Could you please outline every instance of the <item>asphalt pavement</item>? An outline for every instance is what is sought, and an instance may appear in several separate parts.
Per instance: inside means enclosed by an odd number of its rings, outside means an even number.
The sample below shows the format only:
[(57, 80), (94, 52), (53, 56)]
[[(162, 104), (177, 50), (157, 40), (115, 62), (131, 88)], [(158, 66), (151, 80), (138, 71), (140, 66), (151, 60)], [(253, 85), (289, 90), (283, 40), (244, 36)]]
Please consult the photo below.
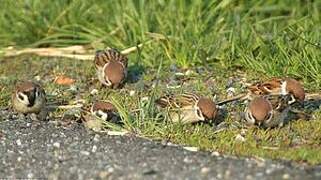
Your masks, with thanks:
[(0, 178), (58, 179), (176, 179), (258, 179), (262, 180), (267, 179), (321, 179), (321, 166), (308, 166), (286, 161), (278, 161), (266, 160), (255, 158), (240, 158), (222, 155), (216, 152), (189, 151), (179, 146), (168, 145), (161, 142), (157, 142), (146, 139), (133, 136), (111, 136), (104, 134), (91, 132), (84, 128), (83, 124), (75, 122), (66, 125), (53, 121), (46, 122), (17, 118), (4, 111), (0, 111), (0, 155)]

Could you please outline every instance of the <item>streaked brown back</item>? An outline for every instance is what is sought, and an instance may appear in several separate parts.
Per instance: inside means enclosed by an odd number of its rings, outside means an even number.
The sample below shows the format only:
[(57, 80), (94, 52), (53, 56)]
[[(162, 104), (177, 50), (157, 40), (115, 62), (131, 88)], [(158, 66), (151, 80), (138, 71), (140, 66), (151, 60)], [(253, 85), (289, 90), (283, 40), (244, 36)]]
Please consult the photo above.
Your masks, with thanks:
[(107, 63), (113, 60), (121, 62), (125, 68), (127, 68), (128, 62), (128, 60), (126, 56), (121, 54), (117, 49), (107, 49), (103, 50), (97, 51), (95, 56), (94, 61), (96, 67), (102, 67)]

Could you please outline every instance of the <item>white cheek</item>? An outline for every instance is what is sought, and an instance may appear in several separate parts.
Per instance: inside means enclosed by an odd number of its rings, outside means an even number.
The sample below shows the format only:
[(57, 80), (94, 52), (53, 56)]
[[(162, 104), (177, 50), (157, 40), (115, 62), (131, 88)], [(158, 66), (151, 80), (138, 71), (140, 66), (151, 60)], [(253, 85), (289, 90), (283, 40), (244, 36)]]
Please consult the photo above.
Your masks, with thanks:
[[(19, 92), (16, 96), (17, 96), (18, 101), (27, 106), (28, 105), (30, 104), (28, 98), (25, 94)], [(23, 99), (21, 99), (20, 100), (19, 95), (23, 97)]]
[(288, 94), (286, 89), (287, 85), (287, 82), (285, 81), (284, 80), (281, 84), (281, 95), (287, 95)]
[(112, 83), (108, 78), (108, 76), (105, 76), (105, 82), (107, 86), (111, 86), (112, 84)]
[(270, 112), (268, 117), (266, 121), (266, 123), (268, 123), (272, 120), (273, 114), (273, 112)]
[(109, 79), (107, 75), (105, 73), (105, 68), (110, 64), (108, 63), (107, 62), (101, 70), (101, 73), (99, 73), (101, 77), (98, 78), (100, 78), (102, 83), (107, 86), (111, 86), (112, 84), (112, 83)]
[(294, 96), (292, 94), (291, 96), (291, 100), (287, 102), (289, 103), (287, 104), (291, 104), (295, 102), (296, 102), (296, 100)]
[[(204, 121), (205, 119), (205, 118), (202, 114), (199, 108), (200, 107), (195, 106), (194, 109), (195, 107), (195, 113), (198, 119), (199, 120), (200, 120)], [(198, 114), (198, 112), (199, 112), (199, 113)]]
[(96, 117), (97, 117), (105, 121), (107, 120), (108, 116), (108, 114), (100, 110), (97, 111), (93, 113)]
[(254, 118), (247, 108), (246, 107), (245, 114), (245, 118), (247, 122), (251, 124), (255, 124), (255, 119)]

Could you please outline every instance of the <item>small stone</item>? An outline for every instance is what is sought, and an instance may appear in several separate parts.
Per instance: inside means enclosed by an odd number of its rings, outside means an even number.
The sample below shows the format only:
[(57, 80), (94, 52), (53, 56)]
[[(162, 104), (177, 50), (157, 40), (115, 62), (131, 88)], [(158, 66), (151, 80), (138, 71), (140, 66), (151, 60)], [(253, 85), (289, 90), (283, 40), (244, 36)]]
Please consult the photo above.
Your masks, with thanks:
[(228, 169), (227, 171), (226, 169), (224, 178), (229, 179), (231, 173)]
[(130, 96), (134, 96), (135, 95), (135, 91), (133, 90), (132, 89), (129, 93)]
[(244, 129), (242, 129), (240, 133), (241, 136), (242, 134), (243, 138), (246, 134), (246, 130)]
[(148, 101), (149, 98), (148, 97), (145, 97), (141, 98), (141, 101)]
[(218, 179), (222, 179), (223, 177), (224, 176), (220, 173), (218, 173), (217, 176)]
[(93, 95), (99, 94), (97, 93), (100, 92), (96, 89), (92, 89), (94, 90), (91, 90), (90, 94)]
[(265, 170), (266, 175), (267, 174), (271, 174), (273, 171), (273, 169), (269, 168)]
[(185, 75), (189, 76), (189, 75), (193, 74), (193, 71), (191, 70), (187, 70), (185, 73)]
[(175, 64), (171, 64), (169, 68), (171, 72), (176, 72), (177, 70), (177, 66)]
[(183, 161), (183, 162), (188, 163), (192, 163), (193, 161), (194, 160), (187, 158), (189, 157), (185, 157)]
[(227, 92), (227, 96), (230, 97), (234, 96), (235, 92), (235, 88), (231, 87), (230, 87), (226, 90)]
[(235, 141), (240, 142), (245, 142), (245, 138), (240, 134), (237, 134), (236, 138), (235, 136)]
[(208, 174), (210, 170), (209, 168), (205, 167), (204, 166), (201, 170), (201, 173), (204, 174)]
[(90, 152), (86, 151), (80, 151), (80, 154), (88, 156), (90, 155)]
[(100, 136), (97, 134), (96, 133), (93, 139), (94, 142), (99, 142), (99, 140)]
[(183, 147), (184, 149), (189, 151), (196, 152), (200, 149), (197, 147), (191, 147), (185, 146), (187, 147)]
[(53, 142), (53, 146), (57, 148), (60, 148), (60, 143), (59, 142), (55, 142), (54, 144)]
[(42, 78), (38, 75), (33, 78), (37, 81), (40, 81), (41, 79)]
[(23, 145), (22, 144), (20, 139), (18, 139), (17, 141), (16, 139), (16, 144), (19, 146)]
[(106, 179), (111, 173), (106, 171), (103, 171), (99, 173), (99, 177), (102, 179)]
[(113, 173), (114, 172), (114, 168), (112, 167), (110, 167), (106, 170), (110, 173)]
[(23, 159), (19, 156), (18, 158), (17, 158), (18, 163), (19, 162)]
[(95, 144), (92, 148), (92, 152), (95, 153), (97, 150), (97, 146)]
[(215, 157), (220, 156), (220, 153), (216, 151), (215, 151), (210, 154), (213, 156), (217, 156)]
[(283, 174), (282, 179), (290, 179), (290, 175), (288, 174)]
[(28, 173), (27, 177), (30, 179), (33, 178), (34, 175), (32, 173)]

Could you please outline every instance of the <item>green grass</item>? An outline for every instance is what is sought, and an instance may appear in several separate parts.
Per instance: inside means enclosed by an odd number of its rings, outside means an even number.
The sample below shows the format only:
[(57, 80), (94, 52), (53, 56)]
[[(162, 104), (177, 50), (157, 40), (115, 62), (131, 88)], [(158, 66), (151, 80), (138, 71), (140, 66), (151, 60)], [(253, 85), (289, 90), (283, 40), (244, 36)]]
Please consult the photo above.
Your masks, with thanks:
[[(173, 63), (180, 69), (195, 71), (199, 68), (205, 68), (204, 74), (192, 73), (182, 89), (208, 96), (217, 95), (219, 99), (225, 99), (225, 87), (229, 77), (245, 77), (249, 83), (275, 76), (290, 76), (301, 80), (308, 92), (315, 92), (321, 89), (321, 1), (295, 1), (291, 0), (277, 1), (252, 0), (246, 1), (204, 1), (198, 0), (192, 1), (164, 0), (152, 1), (121, 1), (111, 0), (67, 1), (63, 0), (49, 1), (16, 1), (4, 0), (1, 5), (6, 8), (0, 11), (0, 55), (10, 45), (18, 48), (31, 47), (55, 47), (82, 44), (92, 49), (100, 49), (107, 46), (122, 49), (153, 39), (157, 36), (166, 37), (145, 45), (141, 50), (129, 55), (130, 67), (134, 70), (144, 70), (140, 79), (137, 83), (128, 84), (121, 91), (101, 90), (98, 97), (93, 97), (88, 93), (98, 85), (91, 82), (95, 75), (91, 61), (78, 61), (67, 59), (45, 58), (25, 56), (14, 58), (0, 58), (0, 106), (7, 106), (13, 86), (18, 80), (40, 77), (51, 101), (72, 101), (80, 97), (90, 102), (95, 98), (110, 99), (115, 101), (125, 124), (125, 128), (139, 134), (155, 139), (168, 139), (173, 142), (236, 155), (266, 157), (276, 159), (288, 159), (315, 164), (321, 163), (321, 115), (319, 110), (315, 112), (316, 121), (296, 121), (281, 129), (264, 130), (251, 127), (246, 133), (246, 142), (240, 143), (235, 141), (235, 136), (242, 131), (238, 128), (215, 133), (212, 126), (208, 124), (186, 125), (179, 125), (166, 122), (157, 116), (157, 111), (152, 103), (153, 99), (168, 91), (164, 86), (173, 73), (169, 71)], [(74, 92), (53, 83), (54, 76), (61, 73), (75, 78), (79, 92)], [(159, 85), (153, 90), (151, 86), (155, 79), (159, 79)], [(231, 125), (234, 120), (229, 114), (224, 120)], [(136, 96), (124, 97), (132, 90), (136, 90)], [(150, 98), (146, 103), (141, 100), (145, 96)], [(241, 87), (241, 83), (237, 82), (236, 86)], [(245, 90), (238, 87), (238, 91)], [(230, 110), (236, 109), (230, 106)]]

